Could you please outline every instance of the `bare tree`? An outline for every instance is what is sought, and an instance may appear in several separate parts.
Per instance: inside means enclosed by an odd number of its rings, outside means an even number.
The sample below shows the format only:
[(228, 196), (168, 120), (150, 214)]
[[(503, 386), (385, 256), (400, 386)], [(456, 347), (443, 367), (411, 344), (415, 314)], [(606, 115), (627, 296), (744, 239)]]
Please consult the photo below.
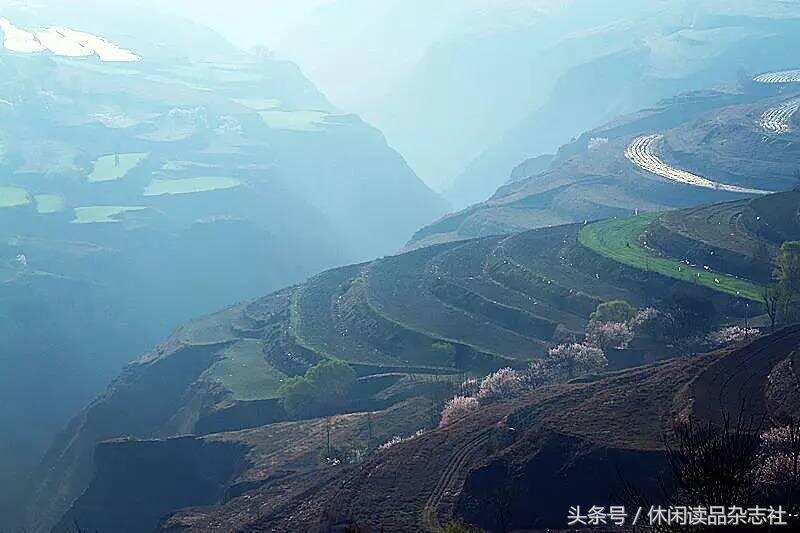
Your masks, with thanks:
[(753, 418), (746, 418), (742, 408), (735, 421), (725, 414), (721, 426), (710, 423), (704, 425), (693, 421), (676, 423), (673, 427), (674, 439), (665, 439), (667, 457), (673, 483), (673, 500), (681, 505), (740, 505), (753, 502), (755, 482), (754, 475), (759, 449), (760, 422)]
[[(660, 499), (659, 503), (667, 506), (682, 507), (738, 506), (747, 508), (764, 502), (758, 500), (762, 495), (758, 482), (758, 470), (761, 458), (761, 419), (746, 416), (743, 405), (735, 419), (725, 415), (720, 424), (700, 423), (696, 421), (674, 421), (671, 432), (663, 436), (666, 453), (666, 469), (658, 477), (661, 495), (645, 495), (638, 486), (627, 481), (623, 472), (619, 472), (622, 483), (621, 499), (626, 505), (635, 508), (647, 508), (653, 504), (653, 497)], [(705, 531), (707, 526), (691, 526), (672, 524), (655, 524), (647, 527), (646, 531), (669, 532)]]
[(774, 331), (778, 316), (781, 300), (781, 292), (779, 288), (773, 285), (766, 285), (763, 290), (762, 297), (770, 323), (770, 328)]

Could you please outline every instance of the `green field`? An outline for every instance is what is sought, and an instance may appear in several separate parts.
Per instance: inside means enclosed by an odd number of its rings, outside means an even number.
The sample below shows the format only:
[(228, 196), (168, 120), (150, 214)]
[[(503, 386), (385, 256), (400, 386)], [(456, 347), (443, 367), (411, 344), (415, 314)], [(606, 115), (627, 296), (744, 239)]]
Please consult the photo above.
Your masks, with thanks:
[(95, 161), (93, 171), (88, 177), (88, 181), (93, 182), (100, 182), (113, 181), (124, 177), (132, 170), (148, 157), (148, 153), (125, 153), (127, 154), (110, 155), (102, 156)]
[(225, 177), (199, 177), (193, 178), (163, 180), (155, 179), (147, 187), (144, 192), (144, 196), (151, 196), (185, 194), (234, 188), (242, 184), (236, 179)]
[(75, 219), (71, 222), (79, 224), (102, 223), (115, 223), (120, 221), (118, 216), (127, 212), (143, 211), (147, 207), (135, 206), (88, 206), (84, 207), (75, 208)]
[(259, 114), (267, 125), (271, 128), (278, 129), (300, 131), (320, 131), (323, 120), (327, 113), (318, 111), (261, 111)]
[(236, 400), (260, 400), (278, 398), (277, 392), (287, 375), (271, 366), (263, 356), (263, 343), (257, 340), (243, 339), (226, 349), (223, 358), (216, 363), (206, 372), (205, 376), (208, 380), (220, 383), (235, 396)]
[(658, 214), (647, 214), (623, 219), (612, 219), (591, 224), (581, 229), (578, 237), (580, 244), (597, 253), (618, 262), (643, 270), (650, 271), (676, 279), (696, 284), (729, 294), (760, 302), (762, 290), (760, 286), (747, 280), (725, 274), (694, 267), (674, 259), (660, 255), (640, 245), (639, 238)]
[(161, 171), (166, 172), (179, 172), (194, 168), (211, 168), (213, 165), (198, 162), (181, 160), (171, 160), (166, 162), (161, 166)]
[(18, 207), (19, 206), (27, 205), (31, 202), (31, 198), (26, 190), (21, 188), (16, 187), (0, 186), (0, 208)]
[(66, 206), (65, 200), (62, 196), (53, 194), (42, 194), (40, 195), (35, 195), (34, 197), (36, 204), (37, 212), (41, 214), (51, 214), (60, 212), (64, 210)]

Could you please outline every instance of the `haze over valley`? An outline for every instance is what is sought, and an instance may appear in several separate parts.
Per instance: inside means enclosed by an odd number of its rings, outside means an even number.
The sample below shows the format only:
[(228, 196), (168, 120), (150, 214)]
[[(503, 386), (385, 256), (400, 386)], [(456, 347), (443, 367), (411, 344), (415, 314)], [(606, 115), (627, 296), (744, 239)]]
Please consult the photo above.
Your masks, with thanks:
[(5, 1), (0, 9), (0, 428), (0, 531), (53, 532), (252, 531), (321, 532), (503, 532), (574, 529), (575, 513), (596, 506), (769, 508), (792, 528), (800, 509), (800, 385), (800, 58), (800, 3), (778, 0), (624, 1), (564, 0), (377, 0), (137, 2)]

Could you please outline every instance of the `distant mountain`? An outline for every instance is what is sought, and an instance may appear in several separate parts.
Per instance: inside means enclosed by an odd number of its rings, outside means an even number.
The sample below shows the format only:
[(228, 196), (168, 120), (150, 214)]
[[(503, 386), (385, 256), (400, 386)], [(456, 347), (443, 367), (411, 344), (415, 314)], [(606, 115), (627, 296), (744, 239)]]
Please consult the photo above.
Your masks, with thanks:
[[(534, 167), (527, 179), (520, 176), (499, 188), (491, 198), (450, 215), (417, 232), (407, 248), (413, 248), (446, 241), (478, 237), (558, 224), (694, 205), (734, 197), (748, 188), (776, 191), (786, 190), (795, 186), (798, 129), (795, 103), (800, 95), (798, 83), (773, 84), (759, 83), (744, 79), (741, 87), (689, 93), (660, 102), (655, 106), (610, 122), (586, 133), (561, 148), (544, 171)], [(733, 186), (716, 188), (683, 182), (644, 167), (630, 158), (629, 147), (653, 134), (648, 150), (662, 158), (669, 168), (686, 171), (714, 182)]]
[(592, 0), (538, 1), (451, 0), (436, 2), (387, 0), (382, 2), (329, 0), (321, 3), (293, 28), (281, 28), (279, 39), (273, 32), (263, 38), (277, 53), (297, 61), (335, 103), (354, 110), (379, 127), (425, 181), (443, 191), (456, 209), (487, 199), (520, 161), (553, 151), (583, 131), (597, 127), (620, 113), (631, 112), (679, 92), (737, 80), (739, 70), (781, 68), (791, 57), (792, 46), (781, 46), (796, 41), (798, 5), (780, 0), (620, 1), (600, 5)]
[(417, 228), (443, 214), (446, 203), (423, 184), (379, 131), (352, 115), (338, 113), (293, 63), (242, 53), (214, 33), (174, 18), (106, 6), (94, 14), (70, 9), (70, 3), (42, 12), (26, 6), (3, 8), (0, 47), (0, 334), (4, 338), (0, 366), (0, 425), (14, 428), (20, 443), (0, 435), (0, 481), (5, 487), (22, 478), (66, 418), (104, 387), (126, 361), (186, 318), (290, 284), (330, 266), (393, 253)]
[(541, 44), (555, 32), (538, 23), (545, 14), (560, 10), (560, 3), (547, 0), (445, 0), (437, 2), (388, 0), (373, 2), (366, 0), (329, 0), (319, 6), (280, 39), (270, 35), (263, 37), (277, 53), (295, 60), (336, 104), (355, 110), (386, 133), (391, 144), (407, 157), (412, 167), (429, 184), (441, 188), (472, 158), (517, 120), (528, 108), (529, 102), (541, 92), (539, 74), (527, 66)]
[[(629, 113), (680, 92), (699, 89), (721, 83), (734, 83), (743, 72), (754, 74), (793, 66), (796, 58), (788, 51), (798, 45), (799, 11), (789, 18), (787, 12), (737, 13), (738, 5), (730, 6), (730, 11), (717, 5), (686, 5), (638, 3), (650, 6), (650, 10), (632, 5), (629, 13), (620, 13), (614, 24), (602, 25), (578, 31), (546, 46), (530, 62), (531, 68), (552, 78), (543, 82), (544, 91), (529, 101), (529, 107), (475, 159), (469, 163), (444, 194), (457, 209), (485, 200), (502, 184), (513, 167), (524, 159), (552, 152), (581, 132), (594, 128), (622, 113)], [(599, 42), (606, 44), (601, 48), (595, 45)]]

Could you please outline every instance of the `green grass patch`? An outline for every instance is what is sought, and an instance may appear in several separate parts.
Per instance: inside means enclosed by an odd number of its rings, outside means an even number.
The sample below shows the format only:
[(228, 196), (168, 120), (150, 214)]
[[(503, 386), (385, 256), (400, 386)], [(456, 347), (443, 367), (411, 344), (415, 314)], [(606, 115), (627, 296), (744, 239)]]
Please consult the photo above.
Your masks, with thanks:
[(152, 181), (147, 187), (144, 192), (144, 196), (153, 196), (195, 193), (234, 188), (242, 184), (240, 181), (232, 178), (224, 177), (198, 177), (196, 178), (174, 179), (163, 180), (157, 179)]
[(300, 131), (321, 131), (324, 118), (328, 114), (320, 111), (261, 111), (259, 114), (267, 125), (271, 128), (276, 129)]
[(220, 383), (234, 395), (236, 399), (246, 401), (278, 398), (278, 390), (282, 385), (286, 375), (269, 364), (263, 356), (263, 342), (255, 340), (245, 339), (234, 344), (225, 350), (223, 358), (214, 364), (206, 373), (206, 379)]
[(591, 224), (583, 227), (579, 233), (578, 239), (581, 245), (603, 256), (623, 264), (639, 269), (658, 273), (675, 279), (697, 284), (724, 293), (761, 302), (762, 287), (752, 282), (726, 274), (693, 267), (675, 259), (661, 255), (643, 246), (639, 239), (645, 232), (651, 222), (657, 218), (659, 214), (646, 214), (622, 219), (612, 219)]
[(34, 197), (36, 204), (37, 212), (41, 214), (51, 214), (64, 211), (66, 204), (64, 197), (54, 194), (42, 194), (40, 195), (35, 195)]
[(7, 208), (27, 205), (31, 203), (31, 197), (25, 189), (16, 187), (8, 187), (2, 186), (0, 189), (0, 208)]
[(82, 224), (99, 223), (113, 223), (120, 222), (119, 216), (125, 213), (140, 211), (146, 209), (146, 207), (136, 206), (89, 206), (83, 207), (75, 208), (75, 218), (72, 223)]
[(117, 180), (124, 177), (132, 170), (148, 157), (148, 153), (125, 153), (127, 154), (110, 155), (102, 156), (95, 161), (93, 171), (88, 177), (88, 181), (93, 182), (104, 182)]

